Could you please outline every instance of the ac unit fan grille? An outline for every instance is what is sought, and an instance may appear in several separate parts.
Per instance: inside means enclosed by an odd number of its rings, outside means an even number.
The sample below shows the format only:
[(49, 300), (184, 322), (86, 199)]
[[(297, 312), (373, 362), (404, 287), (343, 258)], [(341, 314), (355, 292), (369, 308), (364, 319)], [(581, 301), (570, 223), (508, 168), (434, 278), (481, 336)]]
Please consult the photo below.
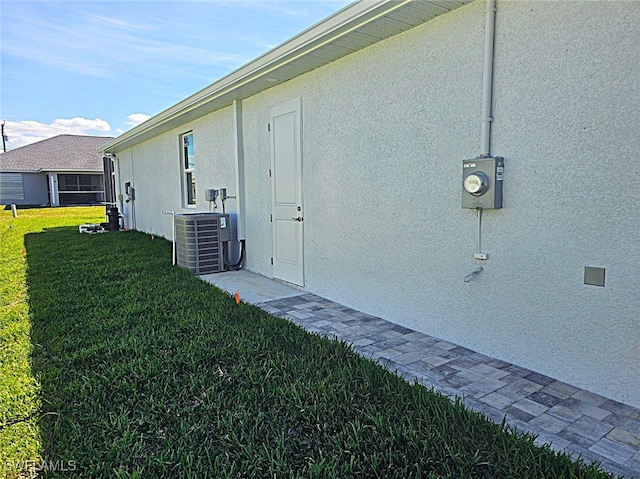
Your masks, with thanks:
[[(217, 213), (202, 213), (194, 214), (175, 215), (175, 233), (177, 260), (178, 266), (186, 268), (197, 275), (213, 273), (224, 271), (221, 219), (225, 215)], [(229, 224), (227, 217), (225, 224)]]

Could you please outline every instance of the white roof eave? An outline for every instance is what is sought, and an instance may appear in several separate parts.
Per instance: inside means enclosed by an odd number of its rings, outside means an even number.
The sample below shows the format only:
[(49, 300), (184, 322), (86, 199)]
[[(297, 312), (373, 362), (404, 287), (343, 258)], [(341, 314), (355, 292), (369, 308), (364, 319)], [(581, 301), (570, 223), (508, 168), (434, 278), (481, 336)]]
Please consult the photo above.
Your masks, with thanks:
[(42, 168), (37, 172), (42, 173), (58, 173), (65, 174), (69, 173), (74, 174), (72, 173), (81, 174), (102, 174), (105, 172), (101, 169), (85, 168), (65, 168), (45, 167), (47, 168)]
[[(349, 54), (359, 49), (415, 26), (412, 21), (419, 24), (473, 1), (468, 0), (361, 0), (348, 6), (198, 92), (119, 136), (99, 148), (100, 153), (116, 153), (201, 116), (231, 105), (235, 99), (241, 100)], [(384, 34), (363, 31), (381, 20), (386, 22)], [(325, 46), (332, 46), (331, 54), (316, 53)], [(277, 84), (266, 80), (270, 77), (277, 77)], [(413, 12), (420, 12), (415, 19), (410, 18)], [(332, 44), (339, 41), (340, 45)], [(345, 43), (352, 45), (345, 47)]]

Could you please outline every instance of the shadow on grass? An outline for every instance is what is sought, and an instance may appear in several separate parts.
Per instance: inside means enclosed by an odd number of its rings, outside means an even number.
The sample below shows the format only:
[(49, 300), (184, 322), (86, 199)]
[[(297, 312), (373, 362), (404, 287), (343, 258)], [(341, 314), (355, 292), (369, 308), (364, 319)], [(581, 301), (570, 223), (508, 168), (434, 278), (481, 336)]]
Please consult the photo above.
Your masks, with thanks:
[(515, 435), (422, 386), (410, 385), (339, 342), (308, 334), (293, 324), (247, 304), (236, 305), (231, 297), (187, 272), (170, 265), (171, 243), (135, 232), (81, 235), (69, 227), (26, 236), (28, 263), (27, 278), (32, 321), (33, 369), (42, 386), (42, 413), (40, 424), (46, 477), (192, 477), (197, 478), (332, 477), (536, 477), (606, 477), (590, 466), (581, 466), (545, 448), (536, 448), (530, 436)]

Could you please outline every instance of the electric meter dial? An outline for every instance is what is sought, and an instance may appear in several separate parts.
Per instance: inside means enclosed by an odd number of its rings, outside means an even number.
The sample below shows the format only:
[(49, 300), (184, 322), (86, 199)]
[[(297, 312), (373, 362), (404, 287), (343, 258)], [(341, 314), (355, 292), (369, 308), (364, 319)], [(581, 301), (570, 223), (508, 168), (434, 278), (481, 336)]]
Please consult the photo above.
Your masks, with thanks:
[(463, 185), (464, 189), (469, 193), (475, 196), (481, 196), (488, 190), (489, 186), (489, 177), (483, 172), (477, 171), (465, 177)]
[(462, 208), (471, 209), (495, 209), (502, 208), (502, 197), (504, 170), (504, 158), (500, 157), (482, 157), (462, 161), (462, 174), (461, 178), (462, 182)]

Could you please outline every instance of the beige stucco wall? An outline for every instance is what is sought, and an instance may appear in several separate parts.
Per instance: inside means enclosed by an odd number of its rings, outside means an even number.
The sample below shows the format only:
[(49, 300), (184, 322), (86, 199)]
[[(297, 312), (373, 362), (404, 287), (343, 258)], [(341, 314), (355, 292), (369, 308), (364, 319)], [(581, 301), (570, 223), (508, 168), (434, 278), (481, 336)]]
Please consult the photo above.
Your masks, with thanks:
[[(120, 192), (124, 193), (124, 183), (130, 180), (135, 188), (135, 225), (136, 229), (172, 239), (172, 224), (170, 216), (162, 215), (161, 211), (169, 212), (173, 211), (177, 214), (209, 211), (209, 205), (205, 200), (205, 189), (226, 187), (229, 194), (234, 194), (235, 184), (235, 158), (233, 139), (233, 113), (230, 107), (185, 124), (154, 138), (117, 153), (120, 171), (115, 170), (119, 175)], [(196, 168), (197, 207), (186, 206), (183, 200), (180, 135), (193, 131)], [(124, 204), (124, 212), (128, 219), (128, 226), (132, 227), (132, 204)], [(225, 205), (227, 213), (236, 214), (236, 202), (230, 199)], [(216, 212), (222, 212), (222, 204), (218, 200)]]
[[(479, 147), (484, 21), (484, 2), (477, 2), (243, 101), (243, 132), (245, 163), (247, 268), (271, 277), (271, 195), (268, 120), (270, 107), (299, 96), (302, 100), (305, 287), (308, 291), (413, 328), (538, 371), (629, 404), (640, 406), (638, 294), (634, 268), (640, 263), (640, 248), (637, 244), (640, 170), (638, 159), (640, 48), (640, 10), (635, 2), (534, 2), (497, 0), (493, 153), (505, 156), (504, 209), (483, 213), (483, 250), (490, 254), (486, 263), (474, 259), (478, 223), (474, 211), (460, 209), (462, 160), (478, 155)], [(230, 107), (132, 148), (137, 195), (137, 228), (169, 236), (168, 221), (159, 216), (160, 209), (180, 211), (178, 134), (194, 129), (199, 189), (226, 186), (234, 195), (233, 113)], [(585, 265), (607, 268), (605, 288), (582, 284)], [(462, 278), (481, 264), (485, 270), (467, 284)]]

